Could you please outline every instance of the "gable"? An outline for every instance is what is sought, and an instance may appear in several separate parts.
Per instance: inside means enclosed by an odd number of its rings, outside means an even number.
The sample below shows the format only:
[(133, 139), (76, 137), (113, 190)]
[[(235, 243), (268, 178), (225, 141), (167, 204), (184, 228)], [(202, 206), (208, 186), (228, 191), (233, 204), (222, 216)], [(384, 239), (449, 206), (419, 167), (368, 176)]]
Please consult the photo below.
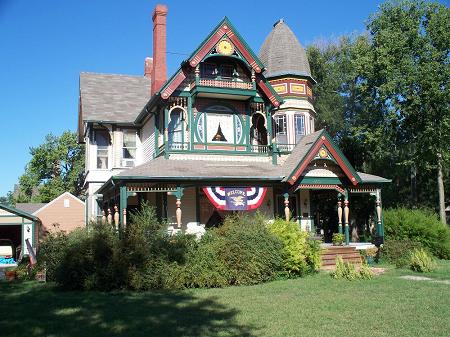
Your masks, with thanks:
[[(72, 204), (80, 205), (80, 206), (84, 207), (84, 202), (69, 192), (65, 192), (59, 196), (48, 203), (44, 206), (33, 213), (35, 215), (37, 215), (41, 213), (50, 208), (55, 207), (63, 209), (65, 207), (72, 207)], [(69, 206), (65, 206), (65, 199), (69, 200)]]
[[(326, 178), (335, 178), (336, 182), (345, 177), (354, 185), (356, 185), (362, 181), (358, 174), (325, 130), (322, 130), (317, 138), (309, 144), (309, 148), (299, 161), (292, 171), (283, 179), (292, 185), (299, 182), (300, 179), (306, 176), (319, 178), (321, 173)], [(322, 167), (318, 167), (314, 170), (314, 161), (322, 163), (330, 162), (330, 168)], [(334, 169), (330, 170), (332, 166)]]
[(282, 100), (262, 74), (264, 67), (262, 63), (235, 29), (226, 17), (219, 24), (190, 56), (182, 65), (180, 69), (166, 82), (160, 90), (161, 99), (167, 99), (193, 74), (198, 65), (211, 55), (212, 50), (220, 56), (225, 56), (234, 57), (243, 61), (254, 74), (256, 85), (262, 94), (276, 107), (280, 105)]

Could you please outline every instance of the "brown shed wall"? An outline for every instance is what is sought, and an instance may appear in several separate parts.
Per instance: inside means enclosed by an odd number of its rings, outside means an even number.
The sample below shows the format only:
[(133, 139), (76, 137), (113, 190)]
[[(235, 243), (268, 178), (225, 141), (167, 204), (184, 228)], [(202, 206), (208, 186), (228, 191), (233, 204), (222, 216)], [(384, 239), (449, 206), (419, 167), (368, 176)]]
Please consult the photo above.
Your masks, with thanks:
[[(68, 233), (77, 228), (85, 227), (85, 208), (83, 203), (68, 194), (68, 196), (64, 195), (50, 205), (34, 214), (42, 221), (42, 230), (45, 234), (46, 230), (50, 232), (55, 230), (55, 226), (52, 224), (59, 224), (59, 229)], [(64, 207), (64, 200), (69, 199), (69, 207)]]

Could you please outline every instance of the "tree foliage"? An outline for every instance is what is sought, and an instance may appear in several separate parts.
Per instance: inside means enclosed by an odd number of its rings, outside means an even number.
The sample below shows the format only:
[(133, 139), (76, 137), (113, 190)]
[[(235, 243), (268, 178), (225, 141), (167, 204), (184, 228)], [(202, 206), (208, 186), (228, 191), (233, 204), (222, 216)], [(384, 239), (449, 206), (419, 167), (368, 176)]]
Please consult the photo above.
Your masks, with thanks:
[(308, 48), (308, 56), (311, 64), (312, 74), (318, 81), (315, 92), (319, 127), (326, 127), (338, 142), (355, 168), (391, 178), (393, 182), (385, 195), (392, 205), (400, 204), (436, 206), (438, 198), (436, 179), (440, 164), (444, 175), (448, 177), (448, 164), (450, 157), (450, 91), (449, 87), (450, 73), (450, 9), (442, 4), (418, 1), (391, 1), (382, 5), (377, 13), (371, 16), (367, 24), (367, 34), (355, 37), (343, 37), (339, 41), (320, 46), (315, 45)]
[(15, 198), (15, 202), (49, 202), (67, 190), (77, 196), (82, 195), (82, 181), (84, 169), (84, 145), (78, 144), (76, 134), (70, 131), (65, 131), (61, 136), (47, 135), (43, 144), (30, 148), (30, 153), (32, 157), (25, 169), (25, 173), (19, 178), (19, 184), (18, 193)]

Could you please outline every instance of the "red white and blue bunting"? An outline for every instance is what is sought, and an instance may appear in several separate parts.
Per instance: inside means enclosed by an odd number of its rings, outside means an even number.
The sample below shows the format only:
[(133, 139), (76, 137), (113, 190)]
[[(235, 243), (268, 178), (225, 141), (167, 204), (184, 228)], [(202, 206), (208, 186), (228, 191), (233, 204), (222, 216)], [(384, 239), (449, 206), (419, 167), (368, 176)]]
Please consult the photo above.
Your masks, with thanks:
[(267, 187), (204, 187), (203, 190), (205, 194), (213, 205), (219, 210), (250, 210), (257, 209), (261, 204), (267, 191)]

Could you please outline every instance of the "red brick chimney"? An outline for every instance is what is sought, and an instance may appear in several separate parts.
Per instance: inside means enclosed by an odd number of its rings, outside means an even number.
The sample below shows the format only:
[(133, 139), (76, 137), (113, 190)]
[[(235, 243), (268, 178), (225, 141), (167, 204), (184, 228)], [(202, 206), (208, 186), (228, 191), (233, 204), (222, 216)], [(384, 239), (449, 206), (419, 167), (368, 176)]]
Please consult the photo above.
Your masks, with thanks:
[(149, 57), (147, 57), (145, 58), (144, 69), (144, 76), (148, 78), (151, 78), (151, 76), (153, 69), (153, 59)]
[(155, 94), (162, 86), (166, 82), (167, 78), (166, 53), (166, 18), (168, 10), (166, 5), (159, 4), (155, 7), (152, 18), (153, 22), (153, 70), (151, 73), (151, 95)]

